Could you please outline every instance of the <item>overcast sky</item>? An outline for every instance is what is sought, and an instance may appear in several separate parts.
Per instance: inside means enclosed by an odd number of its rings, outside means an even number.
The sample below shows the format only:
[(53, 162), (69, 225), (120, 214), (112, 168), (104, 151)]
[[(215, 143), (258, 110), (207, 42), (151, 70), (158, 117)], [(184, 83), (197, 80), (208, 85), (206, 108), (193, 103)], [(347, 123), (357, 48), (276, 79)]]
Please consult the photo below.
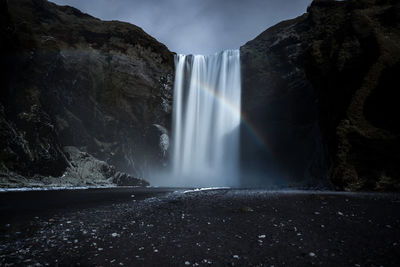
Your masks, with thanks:
[(142, 28), (148, 33), (164, 44), (172, 51), (185, 54), (211, 54), (226, 49), (233, 49), (238, 48), (271, 26), (283, 20), (296, 17), (304, 13), (311, 0), (50, 0), (58, 4), (74, 6), (84, 12), (104, 20), (117, 20), (129, 22)]

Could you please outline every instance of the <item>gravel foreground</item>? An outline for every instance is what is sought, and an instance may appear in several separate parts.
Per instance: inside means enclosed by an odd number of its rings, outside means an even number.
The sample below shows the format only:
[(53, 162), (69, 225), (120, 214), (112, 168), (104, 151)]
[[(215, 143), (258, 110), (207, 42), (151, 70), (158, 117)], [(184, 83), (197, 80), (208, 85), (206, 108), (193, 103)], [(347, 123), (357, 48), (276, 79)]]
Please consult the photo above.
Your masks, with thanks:
[[(195, 191), (149, 189), (144, 193), (136, 188), (122, 192), (123, 199), (111, 198), (107, 201), (95, 201), (90, 204), (81, 201), (70, 207), (62, 202), (62, 207), (55, 205), (51, 195), (42, 197), (41, 209), (23, 209), (15, 200), (6, 193), (0, 193), (0, 266), (214, 266), (400, 266), (400, 195), (388, 194), (349, 193), (296, 191), (239, 190), (227, 189)], [(79, 193), (63, 192), (65, 200), (68, 194)], [(81, 192), (83, 196), (89, 193)]]

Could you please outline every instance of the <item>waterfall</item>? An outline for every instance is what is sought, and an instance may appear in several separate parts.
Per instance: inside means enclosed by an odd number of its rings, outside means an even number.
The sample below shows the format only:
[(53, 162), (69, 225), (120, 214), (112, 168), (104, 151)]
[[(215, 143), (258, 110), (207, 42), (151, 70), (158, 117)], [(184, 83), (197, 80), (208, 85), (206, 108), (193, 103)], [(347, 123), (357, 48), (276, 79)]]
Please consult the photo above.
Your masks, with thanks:
[(173, 144), (172, 159), (173, 176), (177, 179), (177, 184), (183, 186), (238, 186), (239, 169), (239, 136), (241, 96), (240, 50), (227, 50), (216, 54), (208, 56), (198, 55), (176, 55), (175, 60), (176, 70), (174, 88), (173, 121), (172, 140)]

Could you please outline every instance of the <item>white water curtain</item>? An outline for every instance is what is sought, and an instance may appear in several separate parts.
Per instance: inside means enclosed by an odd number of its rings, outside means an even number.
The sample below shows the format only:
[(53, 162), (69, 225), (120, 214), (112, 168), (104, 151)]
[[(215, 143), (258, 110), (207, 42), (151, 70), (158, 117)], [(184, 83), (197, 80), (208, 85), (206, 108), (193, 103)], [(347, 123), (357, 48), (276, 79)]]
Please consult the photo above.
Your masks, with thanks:
[(239, 50), (227, 50), (220, 53), (208, 56), (198, 55), (177, 55), (175, 59), (176, 71), (174, 90), (173, 130), (172, 132), (173, 150), (172, 161), (173, 175), (179, 185), (184, 186), (238, 186), (239, 135), (241, 96), (240, 55)]

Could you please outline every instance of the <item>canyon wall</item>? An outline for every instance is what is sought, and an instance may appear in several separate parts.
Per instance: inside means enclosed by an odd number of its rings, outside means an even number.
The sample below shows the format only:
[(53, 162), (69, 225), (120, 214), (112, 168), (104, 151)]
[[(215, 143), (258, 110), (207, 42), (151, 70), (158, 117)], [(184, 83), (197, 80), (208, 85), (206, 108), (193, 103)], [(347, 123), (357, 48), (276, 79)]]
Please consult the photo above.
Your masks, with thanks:
[(306, 14), (295, 19), (282, 22), (264, 32), (241, 48), (242, 55), (243, 97), (244, 112), (265, 141), (263, 146), (254, 145), (251, 137), (244, 137), (242, 142), (249, 146), (253, 144), (254, 150), (267, 159), (278, 163), (280, 169), (274, 169), (265, 164), (267, 170), (281, 175), (294, 177), (295, 181), (317, 180), (325, 176), (327, 183), (337, 189), (360, 190), (400, 190), (400, 153), (399, 132), (400, 118), (395, 98), (397, 85), (396, 77), (400, 72), (400, 2), (388, 0), (360, 0), (338, 1), (315, 1), (309, 6)]
[(2, 74), (0, 100), (1, 170), (3, 178), (18, 175), (30, 178), (41, 176), (62, 176), (71, 165), (71, 155), (63, 148), (72, 146), (114, 167), (119, 171), (126, 172), (138, 177), (146, 176), (146, 172), (152, 168), (161, 168), (167, 159), (159, 144), (162, 127), (168, 128), (171, 123), (172, 89), (174, 67), (173, 54), (162, 44), (134, 25), (117, 21), (102, 21), (71, 7), (62, 7), (43, 0), (25, 0), (7, 1), (1, 0), (1, 70)]

